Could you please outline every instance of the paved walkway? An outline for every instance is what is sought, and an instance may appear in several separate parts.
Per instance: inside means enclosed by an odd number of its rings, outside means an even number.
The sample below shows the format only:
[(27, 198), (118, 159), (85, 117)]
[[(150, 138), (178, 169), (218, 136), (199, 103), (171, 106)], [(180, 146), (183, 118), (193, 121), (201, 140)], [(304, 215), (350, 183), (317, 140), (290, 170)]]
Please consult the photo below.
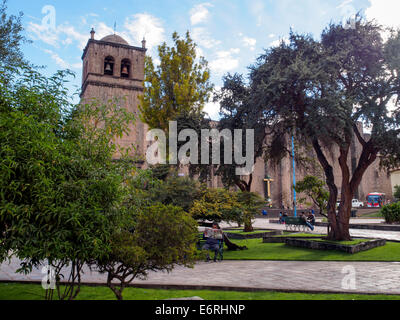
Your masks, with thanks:
[[(298, 261), (225, 261), (216, 263), (210, 263), (200, 262), (192, 269), (180, 267), (175, 268), (171, 273), (151, 272), (147, 280), (135, 280), (133, 284), (139, 286), (161, 287), (226, 289), (235, 290), (278, 290), (287, 291), (343, 293), (400, 294), (400, 262), (343, 262), (321, 261), (316, 262)], [(0, 267), (0, 281), (31, 281), (40, 282), (44, 276), (41, 272), (41, 268), (33, 270), (32, 274), (24, 275), (15, 273), (19, 266), (19, 261), (13, 258), (11, 263), (3, 263)], [(371, 230), (360, 230), (352, 229), (350, 235), (389, 239), (400, 240), (400, 232), (395, 232)], [(104, 284), (106, 276), (85, 268), (82, 283)], [(270, 224), (268, 219), (257, 219), (253, 225), (258, 228), (285, 229), (285, 225)], [(325, 233), (327, 228), (317, 227), (313, 233)]]
[[(275, 290), (305, 292), (348, 293), (391, 294), (400, 294), (400, 263), (362, 262), (306, 262), (274, 261), (225, 261), (221, 262), (198, 263), (193, 269), (178, 267), (170, 273), (150, 272), (148, 280), (134, 280), (133, 285), (148, 287), (165, 287), (203, 289), (256, 290)], [(36, 269), (29, 275), (16, 274), (15, 271), (18, 266), (18, 262), (15, 258), (10, 264), (4, 264), (0, 266), (0, 281), (28, 281), (41, 282), (43, 275), (40, 269)], [(105, 284), (105, 276), (86, 268), (82, 278), (82, 283)]]
[[(353, 237), (360, 237), (391, 240), (400, 241), (400, 232), (396, 231), (371, 230), (365, 229), (350, 229), (350, 235)], [(261, 228), (281, 230), (285, 230), (287, 226), (273, 223), (269, 223), (269, 219), (256, 219), (253, 225), (257, 228)], [(374, 219), (351, 219), (349, 223), (379, 223), (384, 220)], [(315, 227), (314, 231), (307, 231), (315, 234), (327, 234), (327, 227)], [(222, 227), (228, 227), (228, 224), (221, 224)]]

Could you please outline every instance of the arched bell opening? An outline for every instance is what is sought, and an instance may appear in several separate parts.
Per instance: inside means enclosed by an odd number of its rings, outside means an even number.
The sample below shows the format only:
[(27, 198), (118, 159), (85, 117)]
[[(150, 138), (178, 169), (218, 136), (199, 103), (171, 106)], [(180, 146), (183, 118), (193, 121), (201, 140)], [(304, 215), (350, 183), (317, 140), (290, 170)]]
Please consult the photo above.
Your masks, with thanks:
[(109, 56), (105, 58), (104, 63), (104, 74), (107, 75), (114, 75), (114, 69), (115, 61), (113, 57)]
[(121, 62), (121, 77), (124, 78), (130, 78), (131, 70), (131, 64), (130, 60), (126, 59), (123, 59)]

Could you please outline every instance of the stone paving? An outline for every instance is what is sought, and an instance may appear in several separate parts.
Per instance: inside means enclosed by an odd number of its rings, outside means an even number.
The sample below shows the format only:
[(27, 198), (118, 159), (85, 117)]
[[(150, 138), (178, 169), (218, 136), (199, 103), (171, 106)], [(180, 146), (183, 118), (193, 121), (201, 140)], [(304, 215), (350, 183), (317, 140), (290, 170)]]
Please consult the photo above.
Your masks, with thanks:
[[(371, 230), (365, 229), (350, 229), (350, 235), (354, 237), (361, 237), (370, 238), (391, 240), (396, 241), (400, 241), (400, 232), (396, 231)], [(273, 223), (269, 223), (269, 219), (256, 219), (253, 225), (257, 228), (261, 228), (282, 230), (286, 230), (286, 226)], [(366, 223), (379, 223), (384, 220), (376, 219), (351, 219), (350, 223)], [(307, 230), (307, 232), (317, 234), (327, 234), (327, 227), (315, 227), (314, 231)], [(221, 224), (222, 227), (228, 227), (228, 224)]]
[[(137, 286), (188, 288), (206, 288), (238, 290), (274, 290), (312, 292), (326, 292), (400, 294), (400, 262), (344, 262), (322, 261), (313, 262), (301, 261), (225, 261), (212, 263), (199, 262), (193, 269), (180, 267), (175, 268), (171, 273), (151, 272), (147, 280), (136, 280), (132, 283)], [(12, 259), (10, 263), (3, 263), (0, 267), (0, 281), (30, 281), (41, 282), (43, 276), (41, 268), (33, 270), (32, 274), (26, 275), (14, 273), (20, 264), (17, 259)], [(351, 230), (352, 236), (380, 237), (387, 239), (400, 240), (400, 232), (395, 232), (371, 230), (355, 230)], [(106, 276), (85, 268), (82, 278), (82, 283), (104, 284)], [(271, 224), (265, 219), (256, 219), (254, 226), (260, 228), (286, 229), (284, 225)], [(326, 228), (317, 227), (313, 233), (326, 232)]]
[[(233, 290), (274, 290), (308, 292), (350, 293), (387, 294), (400, 294), (400, 263), (366, 262), (326, 262), (270, 261), (225, 261), (221, 262), (199, 263), (192, 269), (178, 266), (172, 273), (157, 272), (151, 272), (147, 280), (134, 280), (133, 285), (149, 287), (165, 287), (202, 289), (201, 288)], [(0, 268), (0, 281), (28, 281), (41, 282), (44, 275), (40, 269), (36, 269), (29, 275), (16, 274), (15, 271), (18, 266), (18, 261), (14, 258), (10, 264), (4, 263)], [(82, 277), (82, 283), (99, 284), (105, 284), (105, 276), (86, 268)]]

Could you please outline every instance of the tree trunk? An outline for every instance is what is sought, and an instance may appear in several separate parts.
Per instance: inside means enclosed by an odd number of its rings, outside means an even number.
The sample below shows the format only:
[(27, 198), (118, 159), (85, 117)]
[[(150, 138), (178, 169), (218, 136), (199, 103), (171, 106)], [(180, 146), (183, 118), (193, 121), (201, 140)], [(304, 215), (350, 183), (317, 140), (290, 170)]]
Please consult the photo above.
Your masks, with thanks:
[(230, 240), (224, 232), (223, 237), (223, 239), (225, 244), (228, 248), (229, 251), (245, 250), (249, 249), (245, 246), (239, 246), (231, 242)]
[(253, 225), (252, 227), (251, 219), (250, 221), (246, 221), (244, 224), (244, 232), (253, 232), (254, 230)]

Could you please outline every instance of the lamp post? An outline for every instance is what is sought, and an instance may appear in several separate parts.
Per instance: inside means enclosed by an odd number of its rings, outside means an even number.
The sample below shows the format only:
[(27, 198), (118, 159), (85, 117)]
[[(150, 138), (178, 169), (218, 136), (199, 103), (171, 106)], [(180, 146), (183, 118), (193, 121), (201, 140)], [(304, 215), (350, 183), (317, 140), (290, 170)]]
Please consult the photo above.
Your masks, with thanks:
[(270, 203), (271, 197), (271, 182), (274, 182), (274, 179), (272, 179), (268, 176), (266, 176), (266, 179), (265, 177), (264, 182), (266, 182), (267, 190), (267, 198)]
[(296, 197), (296, 189), (295, 191), (296, 183), (296, 177), (295, 160), (295, 154), (294, 141), (294, 137), (292, 134), (292, 149), (293, 167), (293, 187), (294, 185), (293, 192), (294, 198), (293, 198), (294, 216), (297, 217)]

